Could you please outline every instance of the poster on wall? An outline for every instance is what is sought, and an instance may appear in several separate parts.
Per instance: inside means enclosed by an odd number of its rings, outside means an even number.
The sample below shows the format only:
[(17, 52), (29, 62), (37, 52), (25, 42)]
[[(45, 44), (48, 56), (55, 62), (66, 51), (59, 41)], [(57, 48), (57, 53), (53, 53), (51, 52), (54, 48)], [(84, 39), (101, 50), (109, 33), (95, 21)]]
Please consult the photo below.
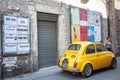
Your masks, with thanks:
[(25, 26), (29, 26), (29, 18), (18, 18), (18, 25)]
[(19, 43), (17, 48), (18, 50), (18, 54), (20, 53), (23, 54), (21, 53), (25, 54), (23, 53), (29, 53), (30, 51), (30, 47), (29, 43), (20, 43), (20, 45)]
[(17, 44), (9, 43), (7, 44), (3, 44), (3, 52), (6, 53), (16, 53), (17, 51)]
[(73, 24), (76, 25), (80, 25), (80, 21), (79, 12), (79, 8), (73, 7), (71, 9), (71, 18), (72, 26)]
[(87, 10), (85, 9), (80, 8), (80, 25), (83, 26), (87, 26)]
[(4, 26), (5, 24), (12, 25), (17, 25), (17, 17), (9, 16), (5, 15), (4, 18)]
[(87, 12), (87, 16), (88, 26), (94, 26), (95, 24), (96, 17), (96, 13), (94, 11), (88, 10)]
[(101, 26), (101, 14), (96, 12), (96, 16), (95, 25), (97, 26)]
[(80, 26), (72, 26), (72, 41), (80, 41)]
[(88, 41), (88, 34), (87, 27), (85, 26), (80, 26), (80, 41)]
[(13, 34), (8, 34), (4, 35), (4, 43), (17, 43), (17, 35)]
[(29, 33), (30, 33), (29, 28), (29, 18), (19, 17), (11, 15), (3, 15), (3, 54), (18, 54), (18, 52), (20, 52), (19, 54), (24, 54), (25, 52), (25, 48), (26, 50), (26, 52), (29, 53), (30, 46), (29, 37), (30, 36)]
[(101, 27), (99, 26), (95, 26), (94, 29), (95, 38), (95, 42), (100, 42), (101, 40)]
[(95, 35), (94, 34), (94, 26), (90, 26), (86, 27), (88, 28), (88, 41), (93, 42), (94, 42)]
[(13, 10), (19, 10), (20, 8), (20, 4), (16, 2), (10, 1), (8, 1), (8, 9)]
[(4, 31), (3, 29), (4, 33), (5, 34), (16, 34), (16, 30), (17, 26), (15, 25), (4, 25), (3, 27)]
[[(71, 7), (71, 12), (70, 10), (71, 14), (71, 19), (72, 23), (71, 26), (71, 30), (72, 42), (75, 41), (89, 41), (93, 42), (95, 41), (99, 42), (98, 41), (100, 42), (102, 40), (101, 35), (101, 13), (94, 11), (81, 8)], [(78, 26), (73, 26), (73, 25), (77, 25)], [(77, 38), (76, 36), (77, 33)]]
[(17, 38), (17, 42), (20, 43), (27, 42), (27, 44), (29, 40), (29, 36), (27, 35), (18, 35)]
[(7, 67), (15, 66), (15, 65), (17, 61), (17, 57), (4, 57), (3, 60), (3, 65), (4, 63), (6, 68)]
[(29, 28), (25, 26), (18, 26), (17, 29), (17, 34), (29, 34)]

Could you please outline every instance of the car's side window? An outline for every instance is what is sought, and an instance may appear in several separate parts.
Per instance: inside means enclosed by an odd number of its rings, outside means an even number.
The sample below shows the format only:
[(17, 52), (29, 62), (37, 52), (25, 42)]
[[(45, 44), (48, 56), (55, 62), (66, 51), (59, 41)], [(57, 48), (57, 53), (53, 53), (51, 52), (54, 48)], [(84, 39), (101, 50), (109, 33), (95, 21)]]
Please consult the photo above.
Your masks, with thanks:
[(90, 54), (95, 53), (95, 50), (94, 45), (91, 45), (87, 47), (86, 54)]
[(105, 48), (104, 45), (101, 44), (97, 44), (96, 47), (97, 52), (107, 51), (106, 50)]

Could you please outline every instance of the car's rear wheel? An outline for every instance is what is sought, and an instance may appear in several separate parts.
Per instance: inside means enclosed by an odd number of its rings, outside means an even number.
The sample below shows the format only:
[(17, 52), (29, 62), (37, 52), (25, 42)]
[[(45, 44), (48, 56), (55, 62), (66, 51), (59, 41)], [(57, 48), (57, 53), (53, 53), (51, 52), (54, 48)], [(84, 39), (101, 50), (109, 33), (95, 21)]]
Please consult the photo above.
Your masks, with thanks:
[(92, 75), (92, 71), (93, 71), (91, 64), (86, 64), (86, 66), (85, 66), (83, 71), (82, 74), (83, 77), (88, 77)]
[(117, 62), (116, 58), (113, 58), (111, 62), (110, 68), (113, 69), (115, 69), (117, 66)]

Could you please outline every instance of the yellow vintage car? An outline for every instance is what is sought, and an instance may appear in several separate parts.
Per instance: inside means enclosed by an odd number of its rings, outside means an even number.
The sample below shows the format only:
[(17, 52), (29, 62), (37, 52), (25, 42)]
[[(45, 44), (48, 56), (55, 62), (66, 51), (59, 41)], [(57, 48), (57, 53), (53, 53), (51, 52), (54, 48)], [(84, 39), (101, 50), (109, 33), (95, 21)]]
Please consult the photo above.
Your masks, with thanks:
[(59, 67), (61, 67), (64, 71), (68, 71), (74, 73), (81, 73), (83, 77), (87, 77), (91, 76), (93, 71), (99, 69), (103, 68), (108, 67), (112, 69), (115, 69), (117, 65), (117, 61), (115, 55), (111, 52), (106, 49), (104, 45), (104, 44), (97, 42), (75, 42), (71, 44), (70, 44), (66, 50), (63, 56), (59, 59), (58, 63)]

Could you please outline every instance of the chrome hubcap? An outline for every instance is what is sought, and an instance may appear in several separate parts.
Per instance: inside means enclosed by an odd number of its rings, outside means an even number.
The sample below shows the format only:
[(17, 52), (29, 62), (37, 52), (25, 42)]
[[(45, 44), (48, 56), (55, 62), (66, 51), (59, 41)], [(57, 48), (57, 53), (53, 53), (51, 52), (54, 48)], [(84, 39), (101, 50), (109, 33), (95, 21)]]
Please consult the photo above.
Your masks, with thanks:
[(90, 65), (88, 66), (86, 66), (85, 72), (87, 76), (91, 75), (92, 70)]

